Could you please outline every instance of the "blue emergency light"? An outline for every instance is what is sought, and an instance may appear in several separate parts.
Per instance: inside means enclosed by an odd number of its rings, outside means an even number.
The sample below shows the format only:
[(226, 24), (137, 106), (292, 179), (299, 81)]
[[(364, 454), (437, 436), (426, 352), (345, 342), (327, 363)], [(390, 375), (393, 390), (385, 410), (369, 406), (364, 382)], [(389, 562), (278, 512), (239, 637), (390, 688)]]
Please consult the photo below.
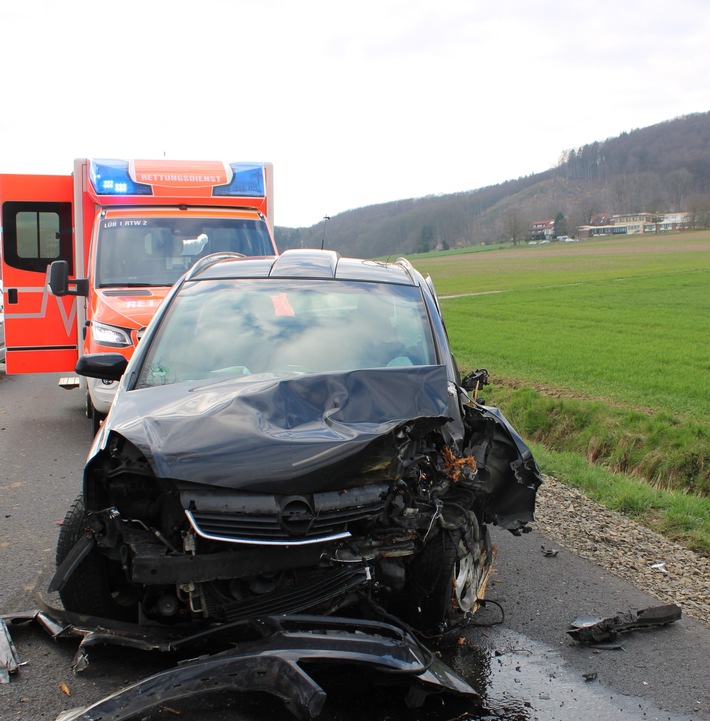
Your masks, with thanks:
[(89, 169), (90, 180), (98, 195), (153, 195), (151, 186), (133, 181), (130, 177), (128, 169), (128, 161), (112, 159), (100, 159), (96, 160), (90, 160)]
[(263, 165), (250, 163), (230, 163), (233, 175), (232, 180), (226, 185), (218, 186), (213, 189), (213, 196), (258, 197), (265, 197), (265, 182)]

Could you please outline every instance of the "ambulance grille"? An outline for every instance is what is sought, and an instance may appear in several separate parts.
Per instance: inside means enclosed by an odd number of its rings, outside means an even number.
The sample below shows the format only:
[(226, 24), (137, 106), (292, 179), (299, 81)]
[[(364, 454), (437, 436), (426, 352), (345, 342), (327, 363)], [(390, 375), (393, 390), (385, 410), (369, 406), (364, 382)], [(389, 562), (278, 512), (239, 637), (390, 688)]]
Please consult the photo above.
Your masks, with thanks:
[(136, 297), (151, 296), (154, 294), (148, 289), (129, 288), (125, 289), (119, 289), (102, 291), (104, 296), (127, 297), (125, 296)]

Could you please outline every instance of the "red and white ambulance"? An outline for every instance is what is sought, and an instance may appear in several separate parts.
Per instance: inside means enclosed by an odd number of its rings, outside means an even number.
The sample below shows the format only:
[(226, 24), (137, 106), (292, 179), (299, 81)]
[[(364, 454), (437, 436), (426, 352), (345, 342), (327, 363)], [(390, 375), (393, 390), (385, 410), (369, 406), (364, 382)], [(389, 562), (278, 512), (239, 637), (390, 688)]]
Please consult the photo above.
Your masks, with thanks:
[[(129, 358), (143, 331), (169, 289), (197, 258), (212, 252), (229, 251), (251, 256), (276, 255), (273, 219), (273, 169), (270, 163), (156, 160), (76, 159), (72, 176), (0, 175), (1, 247), (7, 373), (72, 372), (80, 354), (117, 350)], [(87, 410), (96, 430), (110, 407), (117, 383), (88, 379)], [(79, 387), (86, 381), (67, 377), (59, 383), (65, 387)]]

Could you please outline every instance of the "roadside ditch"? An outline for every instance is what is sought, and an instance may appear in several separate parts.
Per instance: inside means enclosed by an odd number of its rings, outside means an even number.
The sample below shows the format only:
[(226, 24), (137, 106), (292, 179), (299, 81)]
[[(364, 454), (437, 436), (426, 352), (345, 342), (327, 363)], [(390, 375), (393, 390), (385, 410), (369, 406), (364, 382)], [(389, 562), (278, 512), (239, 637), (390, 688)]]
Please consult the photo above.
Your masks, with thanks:
[(655, 596), (664, 603), (677, 603), (685, 613), (710, 628), (710, 560), (674, 542), (617, 512), (612, 511), (585, 496), (579, 491), (549, 476), (545, 476), (544, 482), (538, 490), (536, 520), (531, 526), (554, 542)]

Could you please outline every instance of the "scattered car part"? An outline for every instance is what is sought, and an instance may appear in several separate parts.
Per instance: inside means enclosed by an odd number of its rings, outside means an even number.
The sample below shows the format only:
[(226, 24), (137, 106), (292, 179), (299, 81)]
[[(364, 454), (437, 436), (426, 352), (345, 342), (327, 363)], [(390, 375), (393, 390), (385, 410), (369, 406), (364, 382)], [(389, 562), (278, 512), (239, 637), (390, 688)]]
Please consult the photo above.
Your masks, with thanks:
[(0, 684), (10, 682), (10, 674), (16, 673), (20, 665), (18, 654), (8, 630), (4, 619), (0, 619)]
[(671, 604), (647, 608), (637, 611), (626, 611), (607, 618), (600, 618), (585, 616), (579, 616), (572, 621), (571, 626), (567, 633), (578, 642), (587, 644), (603, 642), (613, 640), (621, 633), (653, 626), (663, 626), (681, 619), (682, 611), (678, 605)]

